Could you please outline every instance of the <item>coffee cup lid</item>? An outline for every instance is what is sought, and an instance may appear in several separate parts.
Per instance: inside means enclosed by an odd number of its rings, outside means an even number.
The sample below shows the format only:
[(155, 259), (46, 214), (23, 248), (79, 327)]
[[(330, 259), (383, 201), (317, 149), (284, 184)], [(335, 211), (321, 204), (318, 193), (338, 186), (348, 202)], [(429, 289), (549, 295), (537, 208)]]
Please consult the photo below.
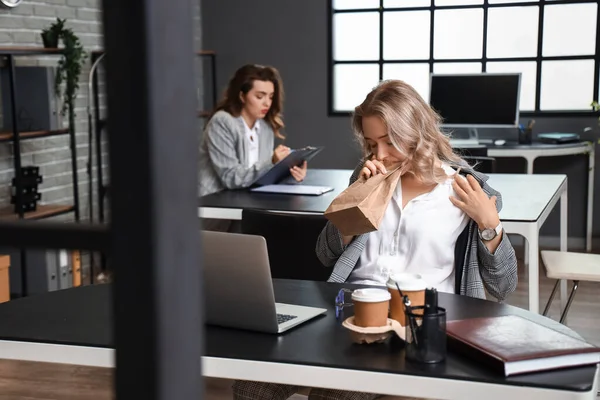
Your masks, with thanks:
[(382, 302), (387, 301), (391, 299), (391, 295), (388, 291), (383, 289), (369, 288), (359, 289), (353, 291), (352, 296), (352, 301), (365, 302)]
[(396, 282), (402, 291), (415, 291), (426, 290), (427, 284), (420, 274), (403, 273), (393, 274), (388, 280), (387, 285), (388, 288), (397, 290)]

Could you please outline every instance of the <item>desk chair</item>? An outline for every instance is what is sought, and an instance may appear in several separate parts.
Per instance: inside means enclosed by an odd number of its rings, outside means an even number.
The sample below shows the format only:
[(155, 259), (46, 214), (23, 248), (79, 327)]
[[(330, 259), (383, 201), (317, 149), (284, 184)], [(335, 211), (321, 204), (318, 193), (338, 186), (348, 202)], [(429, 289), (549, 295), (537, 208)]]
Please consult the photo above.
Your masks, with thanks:
[(488, 151), (487, 147), (483, 146), (476, 146), (472, 147), (456, 147), (452, 150), (456, 153), (462, 157), (487, 157), (488, 155)]
[(600, 282), (600, 254), (581, 253), (554, 251), (541, 251), (541, 257), (546, 270), (546, 276), (557, 280), (543, 313), (546, 317), (561, 280), (573, 280), (574, 285), (568, 298), (567, 303), (560, 317), (560, 323), (564, 323), (580, 281), (589, 281)]
[(484, 156), (463, 156), (462, 158), (477, 171), (485, 174), (492, 173), (496, 173), (496, 159), (492, 157)]
[(324, 267), (318, 259), (315, 252), (317, 239), (326, 223), (326, 218), (322, 215), (293, 214), (249, 209), (244, 209), (242, 213), (241, 229), (242, 233), (258, 235), (265, 237), (268, 249), (272, 278), (322, 281), (326, 281), (331, 273), (331, 269)]

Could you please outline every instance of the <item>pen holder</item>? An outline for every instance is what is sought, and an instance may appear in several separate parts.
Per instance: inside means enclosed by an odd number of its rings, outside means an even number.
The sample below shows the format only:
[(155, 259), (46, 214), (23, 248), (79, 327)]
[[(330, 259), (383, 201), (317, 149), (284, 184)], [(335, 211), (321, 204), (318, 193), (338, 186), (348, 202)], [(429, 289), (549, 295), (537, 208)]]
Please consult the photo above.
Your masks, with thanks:
[(532, 129), (528, 128), (524, 128), (526, 129), (519, 129), (518, 142), (520, 144), (532, 144)]
[(431, 364), (441, 362), (445, 360), (447, 352), (446, 341), (446, 310), (441, 307), (437, 307), (437, 312), (424, 314), (424, 306), (411, 307), (411, 311), (406, 311), (406, 335), (405, 344), (406, 358), (414, 362)]

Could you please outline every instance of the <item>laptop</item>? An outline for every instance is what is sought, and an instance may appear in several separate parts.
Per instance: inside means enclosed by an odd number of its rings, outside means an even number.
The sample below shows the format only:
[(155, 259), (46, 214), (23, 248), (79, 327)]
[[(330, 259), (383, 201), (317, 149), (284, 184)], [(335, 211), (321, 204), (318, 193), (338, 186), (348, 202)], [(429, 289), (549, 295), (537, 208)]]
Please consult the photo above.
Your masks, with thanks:
[(207, 324), (270, 333), (281, 333), (325, 313), (326, 309), (296, 305), (276, 303), (271, 276), (266, 240), (263, 236), (207, 231), (201, 231), (204, 276), (205, 306), (205, 316)]

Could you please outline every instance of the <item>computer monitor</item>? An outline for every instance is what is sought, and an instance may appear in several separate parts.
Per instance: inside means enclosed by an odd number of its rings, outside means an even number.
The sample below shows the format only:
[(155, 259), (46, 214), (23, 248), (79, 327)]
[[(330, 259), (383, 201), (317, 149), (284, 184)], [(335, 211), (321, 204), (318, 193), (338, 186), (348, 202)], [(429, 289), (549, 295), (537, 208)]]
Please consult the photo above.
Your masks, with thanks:
[(430, 92), (429, 103), (442, 117), (444, 127), (468, 128), (503, 127), (517, 127), (519, 123), (519, 105), (521, 73), (489, 73), (467, 74), (438, 74), (432, 73), (430, 81)]

